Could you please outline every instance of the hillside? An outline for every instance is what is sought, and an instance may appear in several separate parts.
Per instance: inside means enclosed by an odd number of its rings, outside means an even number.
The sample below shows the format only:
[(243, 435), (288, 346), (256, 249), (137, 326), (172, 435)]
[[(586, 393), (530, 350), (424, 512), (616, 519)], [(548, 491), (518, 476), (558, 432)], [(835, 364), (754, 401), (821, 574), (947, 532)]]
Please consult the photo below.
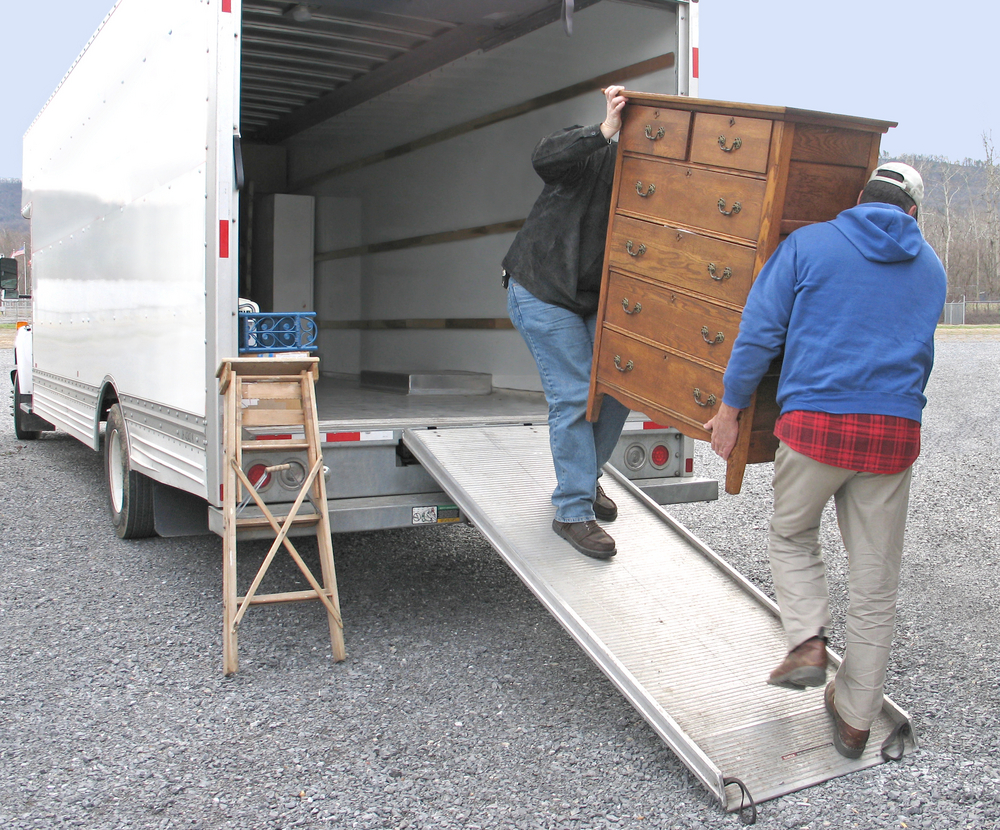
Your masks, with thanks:
[[(944, 211), (946, 191), (953, 194), (952, 210), (963, 211), (974, 207), (984, 209), (984, 199), (988, 186), (988, 164), (983, 161), (967, 160), (961, 163), (951, 162), (944, 158), (933, 156), (903, 156), (891, 159), (906, 162), (919, 170), (924, 180), (925, 186), (924, 212), (940, 213)], [(884, 156), (881, 161), (891, 160)]]
[(29, 228), (29, 222), (21, 217), (21, 181), (16, 179), (0, 179), (0, 229), (19, 232), (27, 232)]
[[(949, 182), (955, 193), (952, 209), (966, 210), (973, 206), (983, 208), (983, 199), (987, 189), (987, 164), (982, 161), (967, 161), (963, 163), (954, 163), (937, 156), (904, 156), (897, 159), (911, 164), (919, 170), (924, 178), (926, 194), (924, 206), (924, 213), (935, 213), (944, 211), (945, 183)], [(29, 223), (21, 217), (21, 181), (16, 179), (0, 179), (0, 229), (25, 232), (29, 230)]]

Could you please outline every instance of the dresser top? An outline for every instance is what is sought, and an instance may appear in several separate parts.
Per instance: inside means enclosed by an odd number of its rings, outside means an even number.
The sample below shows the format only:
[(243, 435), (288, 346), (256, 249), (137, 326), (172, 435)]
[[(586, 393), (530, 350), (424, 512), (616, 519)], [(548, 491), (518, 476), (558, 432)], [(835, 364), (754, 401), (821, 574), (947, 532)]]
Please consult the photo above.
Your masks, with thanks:
[(859, 117), (792, 108), (712, 100), (693, 97), (640, 92), (627, 90), (622, 93), (631, 104), (736, 116), (766, 118), (772, 120), (846, 128), (864, 131), (885, 133), (891, 128), (897, 126), (897, 122), (884, 121)]

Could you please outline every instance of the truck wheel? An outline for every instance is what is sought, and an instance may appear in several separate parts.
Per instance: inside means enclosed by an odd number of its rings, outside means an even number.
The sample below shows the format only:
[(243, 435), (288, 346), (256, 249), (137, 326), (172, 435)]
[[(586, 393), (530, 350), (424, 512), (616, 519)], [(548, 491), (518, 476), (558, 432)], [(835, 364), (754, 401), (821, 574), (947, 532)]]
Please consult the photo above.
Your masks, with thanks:
[(23, 441), (39, 439), (42, 431), (25, 429), (24, 425), (26, 415), (21, 408), (22, 401), (27, 400), (26, 396), (22, 396), (19, 389), (19, 385), (16, 370), (12, 376), (13, 384), (14, 427), (16, 438)]
[(123, 539), (145, 538), (154, 535), (153, 492), (153, 481), (146, 476), (131, 470), (129, 466), (128, 445), (125, 421), (120, 406), (116, 404), (109, 409), (105, 437), (105, 467), (112, 521), (118, 536)]

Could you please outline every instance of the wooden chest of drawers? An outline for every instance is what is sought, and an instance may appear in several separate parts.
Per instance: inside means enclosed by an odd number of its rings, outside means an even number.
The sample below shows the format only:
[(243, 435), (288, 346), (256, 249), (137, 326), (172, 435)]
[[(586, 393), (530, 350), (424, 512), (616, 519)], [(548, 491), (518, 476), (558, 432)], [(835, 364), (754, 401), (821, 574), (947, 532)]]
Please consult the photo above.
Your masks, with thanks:
[[(710, 439), (702, 425), (714, 415), (723, 394), (722, 376), (739, 327), (741, 311), (754, 278), (782, 238), (802, 225), (828, 220), (853, 205), (878, 159), (880, 138), (894, 123), (807, 111), (632, 92), (623, 93), (630, 99), (623, 113), (606, 250), (588, 417), (596, 417), (605, 393), (656, 421), (696, 438)], [(777, 442), (772, 433), (778, 413), (775, 398), (779, 365), (768, 373), (741, 419), (738, 443), (727, 465), (726, 491), (739, 493), (746, 464), (773, 460)]]

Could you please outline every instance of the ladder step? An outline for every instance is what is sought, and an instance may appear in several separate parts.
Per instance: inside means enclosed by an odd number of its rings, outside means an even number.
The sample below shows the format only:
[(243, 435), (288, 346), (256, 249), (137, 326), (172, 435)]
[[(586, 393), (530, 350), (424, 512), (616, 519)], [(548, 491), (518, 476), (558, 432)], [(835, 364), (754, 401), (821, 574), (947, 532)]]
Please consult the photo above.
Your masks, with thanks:
[(241, 414), (241, 425), (247, 427), (297, 427), (301, 430), (305, 422), (303, 410), (275, 409), (264, 409), (250, 408)]
[[(275, 594), (255, 594), (250, 601), (250, 605), (265, 604), (311, 600), (319, 599), (320, 594), (313, 590), (304, 590), (302, 591), (277, 593)], [(238, 596), (237, 601), (242, 604), (246, 598), (245, 596)], [(332, 593), (327, 591), (326, 596), (332, 598)]]
[[(267, 518), (262, 516), (244, 518), (237, 518), (235, 523), (237, 528), (269, 528), (271, 525)], [(292, 520), (293, 526), (318, 524), (321, 518), (319, 514), (297, 514)], [(278, 515), (273, 516), (279, 525), (283, 525), (288, 515)]]
[[(262, 383), (260, 382), (273, 383), (297, 383), (301, 382), (301, 376), (296, 374), (282, 375), (250, 375), (240, 372), (239, 374), (245, 379), (243, 383), (253, 382)], [(254, 380), (246, 380), (251, 378)]]
[(310, 448), (310, 443), (302, 439), (266, 439), (264, 440), (254, 440), (241, 442), (241, 448), (246, 451), (304, 450)]

